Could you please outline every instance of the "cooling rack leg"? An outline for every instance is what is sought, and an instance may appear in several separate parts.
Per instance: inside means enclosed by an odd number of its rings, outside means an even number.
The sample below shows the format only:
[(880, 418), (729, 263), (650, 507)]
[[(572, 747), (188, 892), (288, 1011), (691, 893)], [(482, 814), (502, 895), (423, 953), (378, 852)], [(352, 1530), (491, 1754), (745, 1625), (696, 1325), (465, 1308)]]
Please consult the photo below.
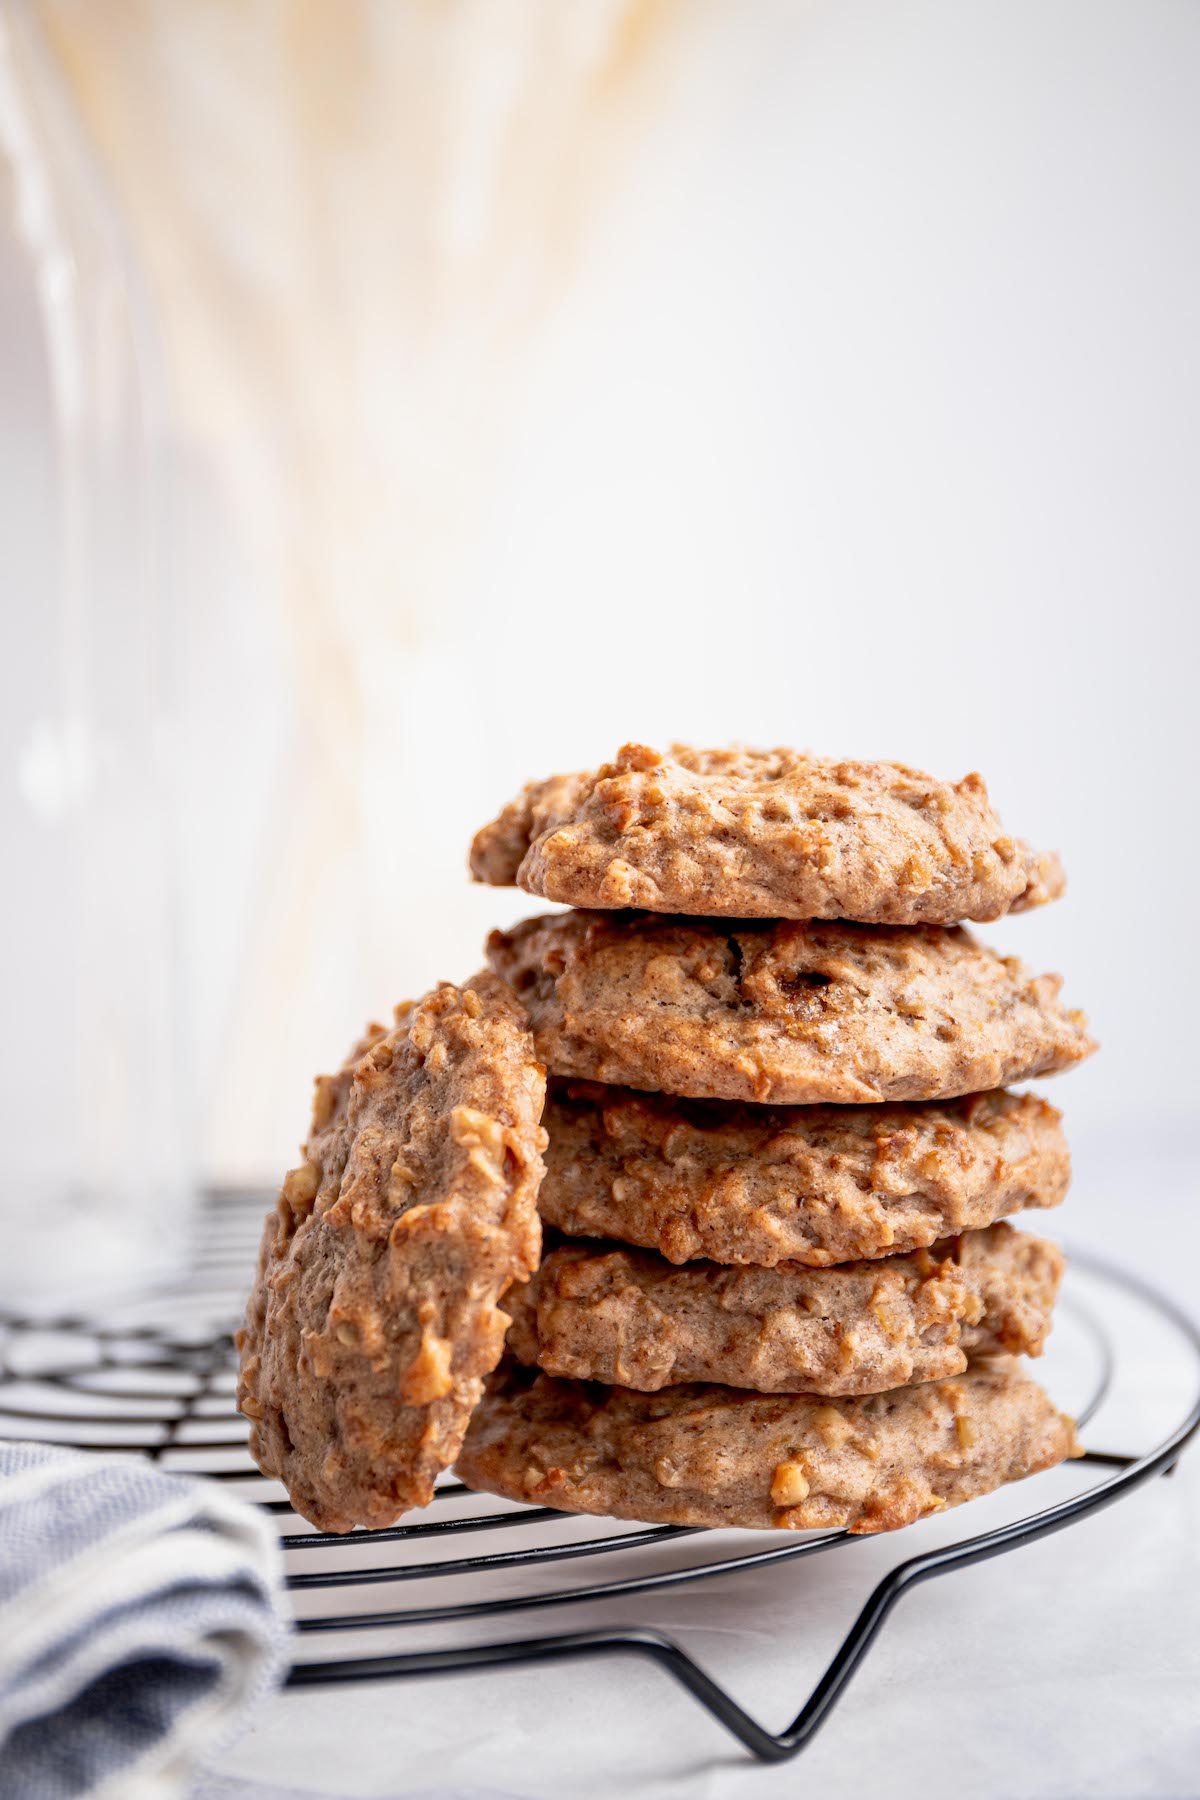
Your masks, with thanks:
[(593, 1631), (439, 1651), (360, 1659), (352, 1663), (300, 1664), (293, 1669), (285, 1685), (292, 1687), (347, 1681), (380, 1680), (397, 1676), (459, 1672), (499, 1666), (632, 1654), (644, 1656), (658, 1664), (687, 1690), (706, 1711), (761, 1760), (783, 1760), (795, 1752), (758, 1724), (672, 1640), (647, 1628), (629, 1628), (611, 1632)]
[[(674, 1641), (648, 1628), (570, 1633), (440, 1651), (406, 1653), (342, 1662), (305, 1663), (294, 1666), (286, 1684), (292, 1688), (404, 1676), (470, 1671), (489, 1667), (629, 1654), (644, 1656), (663, 1669), (760, 1761), (786, 1761), (805, 1748), (834, 1709), (900, 1597), (926, 1579), (985, 1560), (1063, 1529), (1085, 1514), (1105, 1507), (1132, 1487), (1174, 1467), (1183, 1446), (1200, 1424), (1200, 1403), (1178, 1431), (1153, 1454), (1122, 1468), (1105, 1482), (1035, 1516), (911, 1559), (895, 1568), (879, 1582), (800, 1712), (784, 1731), (775, 1735), (757, 1722)], [(1091, 1460), (1108, 1463), (1128, 1461), (1106, 1453), (1096, 1453)]]

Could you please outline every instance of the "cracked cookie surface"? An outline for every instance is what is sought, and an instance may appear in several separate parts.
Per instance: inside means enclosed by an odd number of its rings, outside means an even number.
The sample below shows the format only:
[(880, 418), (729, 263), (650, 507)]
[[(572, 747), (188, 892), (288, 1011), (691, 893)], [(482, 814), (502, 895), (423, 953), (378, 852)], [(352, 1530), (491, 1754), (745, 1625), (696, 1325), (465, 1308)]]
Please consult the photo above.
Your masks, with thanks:
[(793, 1105), (940, 1099), (981, 1091), (1071, 1066), (1094, 1050), (1083, 1015), (1059, 1005), (1060, 976), (1033, 976), (1017, 959), (998, 956), (960, 927), (892, 927), (816, 921), (715, 921), (637, 913), (575, 912), (532, 918), (488, 938), (489, 963), (514, 987), (529, 1011), (539, 1052), (552, 1073), (679, 1095)]
[(513, 1317), (506, 1348), (519, 1360), (554, 1375), (651, 1391), (691, 1382), (716, 1383), (764, 1392), (859, 1396), (960, 1374), (971, 1360), (1002, 1354), (1041, 1354), (1065, 1262), (1058, 1247), (998, 1223), (911, 1254), (817, 1270), (786, 1262), (772, 1268), (724, 1267), (706, 1261), (675, 1268), (652, 1252), (608, 1244), (571, 1244), (552, 1249), (528, 1284), (510, 1291), (504, 1304)]
[(700, 750), (676, 744), (668, 754), (632, 743), (598, 771), (557, 776), (531, 783), (474, 837), (469, 864), (476, 879), (588, 909), (625, 908), (706, 916), (841, 919), (900, 925), (990, 920), (1055, 899), (1066, 884), (1056, 856), (1038, 854), (1004, 832), (977, 773), (953, 785), (897, 763), (825, 760), (791, 750)]
[(447, 984), (397, 1011), (393, 1029), (373, 1026), (337, 1076), (318, 1078), (304, 1162), (286, 1177), (277, 1206), (265, 1223), (256, 1279), (239, 1337), (239, 1407), (251, 1419), (250, 1448), (262, 1471), (284, 1483), (296, 1511), (327, 1531), (383, 1526), (430, 1499), (436, 1477), (456, 1457), (468, 1418), (499, 1358), (509, 1318), (498, 1303), (506, 1289), (536, 1268), (541, 1244), (535, 1197), (542, 1172), (544, 1079), (521, 1006), (502, 982), (486, 971), (461, 990)]
[(756, 1394), (726, 1387), (688, 1385), (650, 1394), (551, 1377), (505, 1359), (471, 1421), (456, 1472), (468, 1486), (527, 1503), (572, 1512), (691, 1526), (806, 1530), (839, 1527), (860, 1535), (893, 1529), (1052, 1466), (1078, 1452), (1072, 1422), (1008, 1359), (980, 1365), (963, 1376), (855, 1399)]
[(1069, 1155), (1059, 1112), (1039, 1096), (998, 1091), (941, 1102), (782, 1108), (732, 1102), (688, 1100), (588, 1082), (558, 1081), (552, 1084), (545, 1116), (549, 1139), (539, 1205), (543, 1220), (574, 1237), (609, 1238), (657, 1250), (673, 1264), (706, 1257), (718, 1263), (768, 1266), (787, 1259), (817, 1267), (910, 1251), (1025, 1209), (1059, 1205), (1070, 1183)]

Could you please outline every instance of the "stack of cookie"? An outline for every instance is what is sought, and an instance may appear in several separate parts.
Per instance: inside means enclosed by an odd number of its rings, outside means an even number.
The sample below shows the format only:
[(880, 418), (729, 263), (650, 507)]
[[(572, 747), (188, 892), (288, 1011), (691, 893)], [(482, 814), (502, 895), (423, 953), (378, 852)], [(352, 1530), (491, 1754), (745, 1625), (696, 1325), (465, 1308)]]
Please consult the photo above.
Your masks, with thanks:
[[(1040, 904), (1062, 889), (1059, 867), (1003, 833), (977, 776), (951, 786), (893, 764), (828, 763), (789, 752), (656, 752), (628, 746), (607, 769), (535, 784), (475, 838), (473, 872), (574, 907), (492, 935), (488, 969), (460, 988), (446, 984), (368, 1032), (337, 1075), (318, 1078), (309, 1138), (267, 1221), (243, 1330), (238, 1394), (259, 1466), (284, 1484), (296, 1509), (328, 1531), (385, 1525), (431, 1497), (438, 1475), (453, 1464), (468, 1485), (558, 1508), (690, 1525), (886, 1530), (1058, 1462), (1076, 1449), (1072, 1427), (1014, 1359), (1043, 1347), (1063, 1266), (1057, 1250), (1002, 1221), (1063, 1199), (1069, 1165), (1056, 1111), (1004, 1084), (1068, 1067), (1093, 1049), (1082, 1017), (1059, 1006), (1059, 984), (981, 946), (958, 924)], [(541, 1220), (554, 1236), (541, 1259)]]
[(1075, 1450), (1072, 1427), (1013, 1358), (1041, 1352), (1063, 1267), (1057, 1248), (999, 1222), (1008, 1214), (1061, 1201), (1070, 1172), (1057, 1112), (1004, 1084), (1069, 1067), (1093, 1049), (1083, 1017), (1060, 1006), (1058, 977), (1038, 977), (979, 944), (959, 925), (1042, 904), (1062, 890), (1059, 865), (1004, 834), (976, 775), (952, 786), (898, 765), (824, 762), (788, 751), (655, 752), (631, 745), (601, 772), (534, 783), (474, 840), (473, 874), (581, 909), (532, 919), (489, 940), (489, 961), (528, 1011), (537, 1052), (551, 1073), (541, 1217), (561, 1235), (534, 1276), (507, 1294), (509, 1356), (475, 1411), (456, 1467), (467, 1484), (553, 1507), (689, 1525), (886, 1530), (1056, 1463)]

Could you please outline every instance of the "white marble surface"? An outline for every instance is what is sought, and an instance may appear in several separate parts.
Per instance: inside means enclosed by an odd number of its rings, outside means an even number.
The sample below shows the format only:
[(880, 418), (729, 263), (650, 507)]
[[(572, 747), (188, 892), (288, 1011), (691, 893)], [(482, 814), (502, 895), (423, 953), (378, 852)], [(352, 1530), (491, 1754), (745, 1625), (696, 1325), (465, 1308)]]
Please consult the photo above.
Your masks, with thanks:
[[(1049, 1540), (921, 1587), (904, 1598), (826, 1728), (796, 1762), (759, 1766), (660, 1671), (639, 1660), (595, 1662), (294, 1693), (278, 1697), (221, 1768), (228, 1775), (308, 1792), (354, 1797), (490, 1791), (545, 1800), (618, 1794), (773, 1797), (805, 1790), (842, 1800), (875, 1790), (936, 1800), (970, 1792), (979, 1800), (1082, 1795), (1182, 1800), (1195, 1795), (1200, 1767), (1200, 1445), (1194, 1443), (1177, 1472)], [(481, 1636), (514, 1637), (586, 1623), (650, 1622), (682, 1643), (759, 1718), (777, 1728), (794, 1713), (866, 1592), (870, 1577), (900, 1559), (895, 1538), (820, 1558), (580, 1612), (556, 1611), (483, 1624)], [(1185, 1133), (1134, 1140), (1115, 1134), (1076, 1147), (1076, 1188), (1053, 1227), (1068, 1243), (1095, 1248), (1151, 1278), (1197, 1314), (1197, 1179)], [(1126, 1418), (1100, 1416), (1108, 1449), (1111, 1433), (1154, 1429), (1154, 1396), (1181, 1375), (1161, 1346), (1129, 1344), (1122, 1355), (1139, 1359)], [(904, 1533), (903, 1555), (961, 1533), (962, 1513)], [(1077, 1469), (1037, 1478), (1039, 1504), (1050, 1504), (1081, 1483)], [(982, 1530), (999, 1520), (1004, 1499), (975, 1502), (971, 1522)]]

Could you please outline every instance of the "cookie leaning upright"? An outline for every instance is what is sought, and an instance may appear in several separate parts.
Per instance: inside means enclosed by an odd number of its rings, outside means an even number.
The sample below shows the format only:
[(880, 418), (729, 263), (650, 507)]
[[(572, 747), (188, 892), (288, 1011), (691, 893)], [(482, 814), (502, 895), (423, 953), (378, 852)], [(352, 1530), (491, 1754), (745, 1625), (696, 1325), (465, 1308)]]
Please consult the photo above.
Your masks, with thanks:
[(1056, 856), (1037, 853), (1004, 832), (977, 773), (953, 785), (897, 763), (824, 760), (791, 750), (699, 750), (676, 744), (668, 755), (631, 743), (601, 770), (534, 781), (474, 838), (469, 864), (476, 879), (587, 909), (636, 908), (650, 911), (736, 918), (835, 919), (898, 925), (987, 921), (1052, 900), (1062, 892), (1065, 880)]
[(318, 1079), (305, 1161), (289, 1174), (264, 1230), (257, 1275), (239, 1340), (239, 1406), (251, 1420), (250, 1449), (263, 1472), (283, 1482), (297, 1511), (327, 1531), (389, 1524), (408, 1508), (429, 1502), (437, 1475), (453, 1463), (485, 1378), (499, 1361), (509, 1319), (498, 1303), (508, 1286), (531, 1275), (541, 1251), (536, 1197), (542, 1174), (544, 1078), (520, 1004), (502, 981), (486, 971), (461, 990), (447, 984), (397, 1011), (393, 1030), (375, 1026), (337, 1075)]

